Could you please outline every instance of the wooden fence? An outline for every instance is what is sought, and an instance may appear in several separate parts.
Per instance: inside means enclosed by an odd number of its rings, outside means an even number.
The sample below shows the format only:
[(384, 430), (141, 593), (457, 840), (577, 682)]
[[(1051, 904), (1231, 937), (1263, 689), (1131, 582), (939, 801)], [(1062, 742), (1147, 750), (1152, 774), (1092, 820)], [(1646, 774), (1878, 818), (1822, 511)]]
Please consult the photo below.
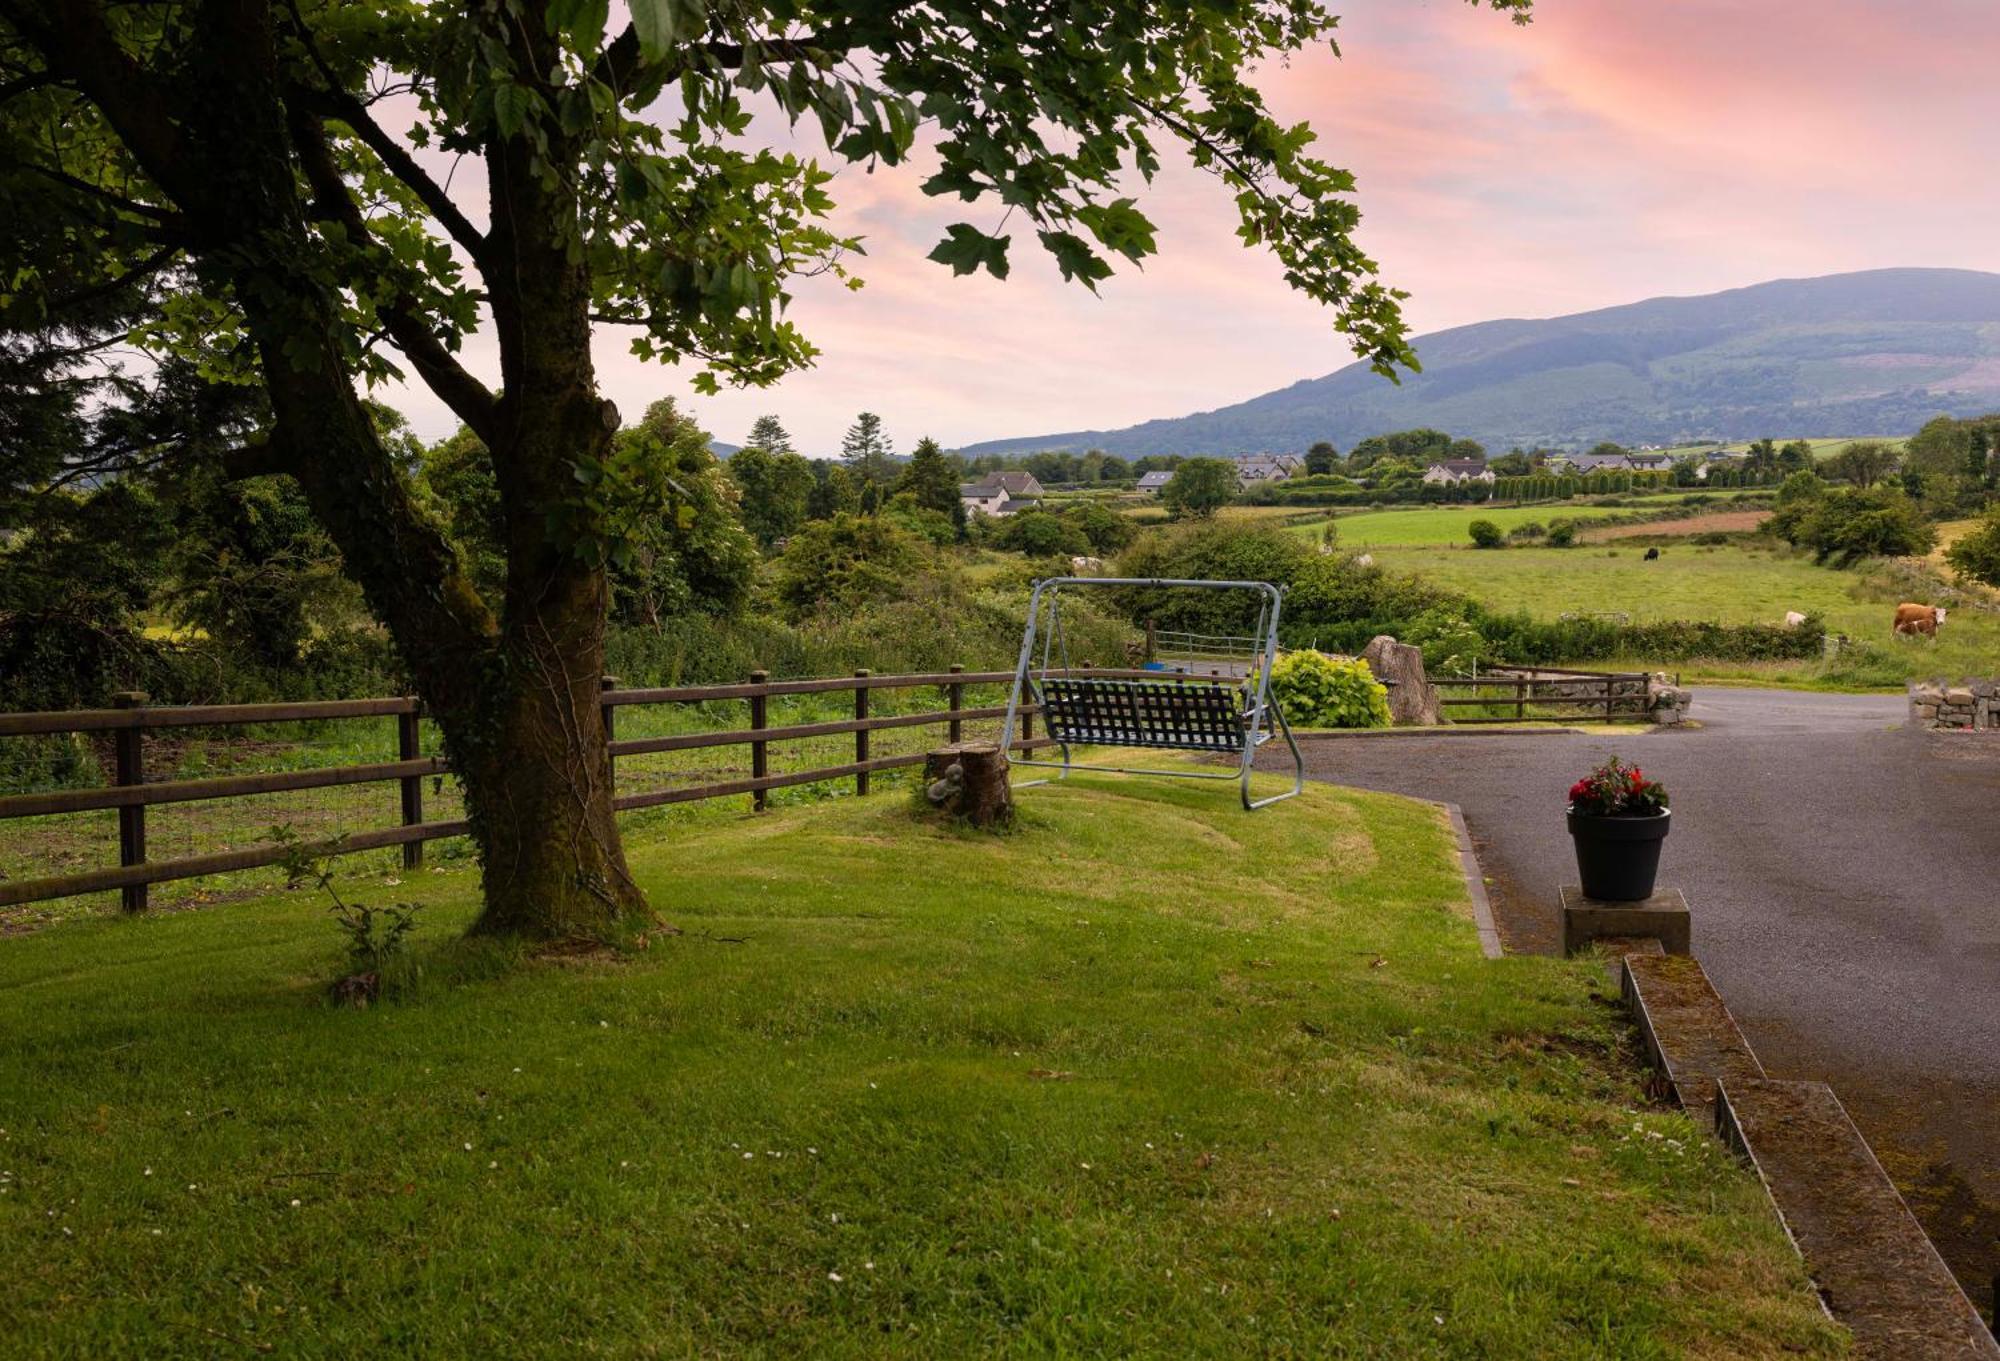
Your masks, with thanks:
[[(1431, 683), (1441, 691), (1440, 707), (1451, 722), (1458, 724), (1503, 723), (1553, 718), (1601, 718), (1607, 722), (1622, 718), (1644, 718), (1649, 708), (1647, 673), (1603, 673), (1542, 667), (1529, 674), (1506, 674), (1476, 678), (1432, 678)], [(1483, 714), (1452, 715), (1451, 709), (1485, 709)]]
[[(149, 884), (253, 869), (281, 862), (288, 852), (276, 843), (154, 862), (147, 858), (146, 809), (160, 805), (376, 782), (397, 782), (401, 793), (401, 825), (360, 830), (316, 849), (345, 853), (400, 846), (407, 869), (421, 866), (424, 841), (466, 835), (466, 820), (425, 821), (423, 781), (450, 772), (445, 758), (419, 754), (421, 703), (414, 697), (212, 706), (153, 706), (141, 692), (116, 695), (113, 709), (0, 714), (0, 738), (76, 733), (110, 733), (115, 751), (114, 785), (0, 796), (0, 821), (113, 808), (118, 812), (119, 865), (57, 876), (0, 881), (0, 907), (89, 893), (119, 890), (126, 911), (145, 909)], [(762, 811), (768, 790), (852, 778), (857, 793), (868, 793), (871, 774), (922, 764), (925, 753), (872, 756), (869, 735), (884, 729), (939, 726), (949, 741), (962, 741), (965, 723), (1003, 718), (1005, 705), (965, 706), (965, 686), (1012, 683), (1012, 672), (969, 672), (957, 666), (944, 673), (877, 676), (864, 669), (850, 677), (772, 681), (760, 670), (745, 684), (626, 689), (607, 676), (601, 703), (614, 765), (617, 757), (718, 747), (749, 747), (750, 778), (625, 794), (614, 798), (619, 811), (745, 795)], [(399, 758), (395, 761), (148, 783), (146, 771), (146, 734), (165, 729), (209, 728), (370, 717), (395, 720)], [(699, 703), (738, 700), (746, 705), (747, 727), (616, 740), (616, 712), (628, 706)], [(852, 733), (855, 759), (839, 765), (771, 774), (769, 744)], [(841, 691), (853, 693), (853, 719), (774, 726), (767, 723), (770, 698)], [(878, 690), (938, 688), (944, 709), (872, 716), (870, 696)], [(1017, 752), (1053, 745), (1034, 733), (1034, 709), (1028, 708), (1015, 744)], [(1089, 674), (1108, 676), (1153, 674), (1104, 669)]]

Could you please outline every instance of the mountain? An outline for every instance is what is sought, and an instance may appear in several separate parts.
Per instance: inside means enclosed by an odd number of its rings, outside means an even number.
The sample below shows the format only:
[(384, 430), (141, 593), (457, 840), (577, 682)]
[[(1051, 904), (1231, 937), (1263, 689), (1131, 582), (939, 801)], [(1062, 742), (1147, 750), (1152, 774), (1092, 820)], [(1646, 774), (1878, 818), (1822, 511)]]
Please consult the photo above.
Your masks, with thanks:
[(1666, 297), (1549, 319), (1491, 321), (1432, 333), (1414, 342), (1424, 370), (1396, 387), (1360, 363), (1228, 407), (1118, 429), (993, 440), (962, 448), (967, 455), (1099, 448), (1119, 455), (1299, 452), (1322, 438), (1345, 450), (1369, 435), (1425, 425), (1477, 440), (1496, 452), (1515, 446), (1581, 447), (1600, 441), (1669, 445), (1705, 436), (1731, 440), (1909, 432), (1936, 414), (1971, 415), (2000, 408), (2000, 274), (1945, 269), (1890, 269), (1766, 283), (1697, 297)]

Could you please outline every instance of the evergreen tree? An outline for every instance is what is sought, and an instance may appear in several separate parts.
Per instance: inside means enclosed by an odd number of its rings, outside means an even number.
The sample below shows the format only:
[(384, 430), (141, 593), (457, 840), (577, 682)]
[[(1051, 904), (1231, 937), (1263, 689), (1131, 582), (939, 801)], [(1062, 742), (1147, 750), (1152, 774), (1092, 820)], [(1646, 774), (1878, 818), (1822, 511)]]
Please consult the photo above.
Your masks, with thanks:
[(915, 447), (910, 461), (895, 484), (896, 493), (911, 492), (919, 506), (948, 515), (960, 504), (959, 481), (940, 445), (934, 439), (925, 436)]
[(1317, 476), (1332, 474), (1337, 470), (1340, 456), (1336, 448), (1332, 443), (1322, 440), (1311, 445), (1305, 457), (1305, 464), (1308, 474)]
[(757, 448), (774, 455), (796, 452), (788, 433), (775, 415), (759, 416), (754, 422), (745, 443), (745, 448)]
[(885, 486), (895, 481), (896, 467), (893, 457), (893, 448), (884, 430), (881, 418), (874, 413), (863, 411), (847, 431), (842, 443), (842, 458), (851, 473), (859, 480), (870, 485)]

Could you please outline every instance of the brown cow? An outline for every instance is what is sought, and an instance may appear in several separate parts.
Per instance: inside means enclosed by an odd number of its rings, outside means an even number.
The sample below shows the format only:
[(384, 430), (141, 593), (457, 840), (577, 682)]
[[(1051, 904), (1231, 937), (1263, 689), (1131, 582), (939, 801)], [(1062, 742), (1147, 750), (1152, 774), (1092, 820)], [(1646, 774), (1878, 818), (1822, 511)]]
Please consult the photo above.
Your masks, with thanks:
[(1893, 631), (1900, 635), (1926, 635), (1934, 638), (1946, 619), (1947, 612), (1946, 608), (1905, 602), (1897, 606)]

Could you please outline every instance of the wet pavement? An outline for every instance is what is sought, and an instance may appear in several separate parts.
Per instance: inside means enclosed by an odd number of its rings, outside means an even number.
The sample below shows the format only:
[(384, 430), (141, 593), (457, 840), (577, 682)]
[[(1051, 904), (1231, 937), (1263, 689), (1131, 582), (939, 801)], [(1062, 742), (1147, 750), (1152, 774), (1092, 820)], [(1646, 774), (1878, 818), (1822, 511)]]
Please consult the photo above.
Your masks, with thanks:
[(1698, 688), (1692, 713), (1700, 727), (1592, 734), (1337, 738), (1302, 743), (1312, 778), (1459, 803), (1475, 840), (1503, 938), (1512, 951), (1552, 951), (1558, 944), (1557, 889), (1576, 877), (1562, 812), (1564, 791), (1582, 772), (1615, 753), (1667, 784), (1676, 814), (1661, 866), (1661, 884), (1684, 890), (1692, 909), (1695, 950), (1773, 1077), (1828, 1081), (1854, 1117), (1986, 1318), (1992, 1318), (1994, 1274), (2000, 1273), (2000, 734), (1927, 733), (1907, 728), (1902, 697)]

